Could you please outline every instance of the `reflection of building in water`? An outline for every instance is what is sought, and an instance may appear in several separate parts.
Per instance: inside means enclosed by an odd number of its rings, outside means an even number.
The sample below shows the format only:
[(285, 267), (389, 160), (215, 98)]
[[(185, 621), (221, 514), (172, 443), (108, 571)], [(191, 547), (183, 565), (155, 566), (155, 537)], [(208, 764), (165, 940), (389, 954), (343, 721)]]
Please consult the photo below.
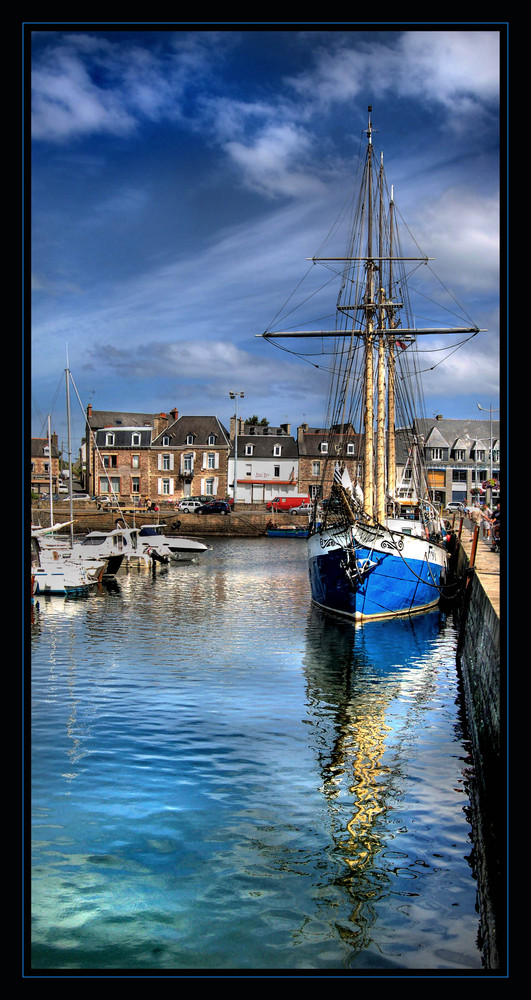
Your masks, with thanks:
[[(397, 737), (386, 720), (388, 706), (407, 691), (408, 703), (414, 709), (433, 691), (433, 664), (425, 670), (431, 640), (437, 636), (438, 614), (412, 619), (369, 624), (362, 629), (354, 629), (350, 623), (334, 619), (313, 607), (308, 624), (305, 663), (309, 709), (313, 723), (312, 748), (317, 755), (323, 779), (322, 790), (328, 806), (333, 844), (332, 854), (338, 863), (338, 874), (332, 882), (348, 891), (348, 901), (353, 907), (347, 924), (336, 925), (340, 934), (358, 953), (370, 944), (370, 929), (376, 918), (374, 903), (389, 890), (390, 877), (384, 865), (376, 860), (386, 845), (381, 817), (391, 808), (400, 774), (384, 762), (389, 736)], [(409, 729), (402, 716), (401, 729)]]

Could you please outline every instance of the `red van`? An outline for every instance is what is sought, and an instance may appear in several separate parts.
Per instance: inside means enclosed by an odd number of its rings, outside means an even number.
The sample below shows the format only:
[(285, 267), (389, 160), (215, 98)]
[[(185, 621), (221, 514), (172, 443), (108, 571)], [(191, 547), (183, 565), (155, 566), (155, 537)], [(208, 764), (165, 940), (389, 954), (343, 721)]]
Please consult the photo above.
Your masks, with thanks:
[(288, 511), (305, 503), (310, 503), (310, 499), (309, 495), (303, 494), (293, 494), (289, 496), (278, 496), (266, 503), (266, 509), (269, 510)]

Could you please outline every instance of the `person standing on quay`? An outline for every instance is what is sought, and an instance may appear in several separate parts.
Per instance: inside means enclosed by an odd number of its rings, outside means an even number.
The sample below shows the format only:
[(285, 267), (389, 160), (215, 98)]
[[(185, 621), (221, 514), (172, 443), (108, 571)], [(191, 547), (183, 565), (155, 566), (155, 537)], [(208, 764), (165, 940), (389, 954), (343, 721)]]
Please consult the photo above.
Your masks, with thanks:
[(482, 537), (489, 540), (490, 534), (492, 512), (486, 503), (482, 509), (483, 517), (481, 525), (482, 529)]
[(470, 510), (468, 515), (474, 526), (474, 528), (479, 528), (481, 524), (483, 517), (483, 513), (476, 503), (474, 503)]

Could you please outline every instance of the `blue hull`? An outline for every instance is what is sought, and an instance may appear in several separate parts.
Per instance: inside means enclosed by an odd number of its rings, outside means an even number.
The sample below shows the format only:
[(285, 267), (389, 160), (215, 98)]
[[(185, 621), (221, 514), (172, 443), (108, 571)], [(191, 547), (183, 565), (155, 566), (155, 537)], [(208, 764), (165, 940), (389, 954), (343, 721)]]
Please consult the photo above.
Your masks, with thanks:
[(267, 529), (265, 534), (269, 537), (284, 538), (308, 538), (309, 533), (308, 529)]
[(438, 602), (443, 567), (438, 562), (410, 559), (406, 560), (390, 552), (376, 552), (367, 548), (356, 548), (356, 556), (360, 565), (369, 559), (371, 566), (369, 570), (358, 582), (355, 574), (348, 575), (345, 569), (345, 552), (342, 548), (326, 549), (316, 556), (309, 555), (309, 572), (312, 596), (315, 603), (336, 613), (346, 615), (358, 620), (411, 614), (434, 607)]

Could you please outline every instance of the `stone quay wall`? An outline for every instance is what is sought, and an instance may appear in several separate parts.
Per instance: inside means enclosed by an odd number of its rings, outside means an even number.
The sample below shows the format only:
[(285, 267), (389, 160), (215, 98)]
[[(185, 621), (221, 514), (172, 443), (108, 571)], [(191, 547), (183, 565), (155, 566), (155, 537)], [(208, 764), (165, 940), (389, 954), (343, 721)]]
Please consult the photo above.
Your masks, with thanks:
[(505, 758), (505, 713), (504, 696), (506, 677), (500, 654), (499, 579), (499, 556), (483, 550), (474, 566), (470, 566), (471, 543), (469, 535), (459, 549), (458, 575), (466, 584), (459, 614), (459, 633), (457, 664), (461, 682), (468, 732), (474, 764), (474, 776), (469, 788), (474, 845), (474, 867), (478, 883), (481, 947), (485, 966), (489, 969), (503, 969), (506, 961), (506, 851), (507, 780)]

